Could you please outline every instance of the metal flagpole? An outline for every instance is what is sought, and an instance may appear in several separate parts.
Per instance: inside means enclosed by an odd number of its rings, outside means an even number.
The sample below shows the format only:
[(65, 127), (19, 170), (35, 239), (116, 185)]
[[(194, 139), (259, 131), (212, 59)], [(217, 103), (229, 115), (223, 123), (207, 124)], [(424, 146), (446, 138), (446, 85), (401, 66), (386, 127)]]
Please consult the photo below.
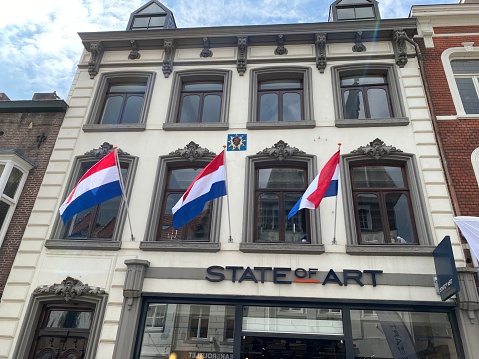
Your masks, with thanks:
[(117, 148), (118, 147), (114, 146), (115, 159), (117, 167), (119, 174), (120, 184), (122, 191), (122, 197), (124, 201), (124, 203), (126, 207), (127, 216), (129, 224), (131, 239), (133, 242), (135, 239), (132, 230), (131, 218), (130, 218), (128, 202), (126, 196), (125, 191), (125, 187), (123, 181), (118, 154)]
[[(335, 209), (334, 211), (335, 215), (334, 222), (334, 226), (333, 239), (332, 244), (335, 245), (337, 244), (336, 237), (337, 216), (337, 207), (339, 191), (339, 172), (338, 174), (338, 192), (336, 196), (335, 203)], [(338, 144), (338, 150), (339, 152), (342, 144), (340, 141)]]
[(223, 145), (224, 153), (224, 161), (226, 189), (227, 195), (226, 193), (227, 201), (228, 218), (229, 226), (229, 237), (228, 242), (230, 243), (234, 242), (233, 241), (231, 233), (231, 225), (230, 210), (229, 197), (228, 192), (229, 194), (228, 183), (227, 169), (226, 162), (226, 147), (227, 146)]

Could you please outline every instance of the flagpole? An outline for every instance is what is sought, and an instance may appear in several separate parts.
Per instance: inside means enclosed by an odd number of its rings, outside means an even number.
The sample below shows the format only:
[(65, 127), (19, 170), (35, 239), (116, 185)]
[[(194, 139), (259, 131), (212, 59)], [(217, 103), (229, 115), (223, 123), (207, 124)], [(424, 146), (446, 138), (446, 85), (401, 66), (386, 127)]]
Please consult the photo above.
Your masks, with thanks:
[(118, 147), (114, 146), (115, 160), (119, 175), (121, 190), (122, 188), (122, 197), (124, 201), (124, 203), (126, 207), (127, 216), (129, 224), (131, 239), (131, 241), (135, 241), (135, 238), (133, 234), (132, 229), (131, 218), (130, 218), (128, 202), (126, 197), (125, 188), (123, 181), (118, 154), (117, 148)]
[(228, 222), (229, 224), (229, 237), (228, 242), (230, 243), (234, 242), (233, 241), (231, 233), (231, 225), (230, 210), (229, 197), (228, 192), (229, 194), (228, 181), (227, 171), (226, 158), (226, 147), (227, 146), (223, 145), (224, 153), (224, 162), (225, 174), (226, 190), (227, 196), (226, 194), (227, 200)]
[[(333, 239), (332, 244), (335, 245), (337, 244), (336, 237), (337, 216), (337, 211), (338, 195), (336, 195), (335, 198), (335, 207), (334, 214), (335, 212), (334, 224)], [(342, 144), (341, 142), (338, 142), (338, 150), (339, 152)], [(339, 191), (339, 178), (338, 180), (338, 193)]]

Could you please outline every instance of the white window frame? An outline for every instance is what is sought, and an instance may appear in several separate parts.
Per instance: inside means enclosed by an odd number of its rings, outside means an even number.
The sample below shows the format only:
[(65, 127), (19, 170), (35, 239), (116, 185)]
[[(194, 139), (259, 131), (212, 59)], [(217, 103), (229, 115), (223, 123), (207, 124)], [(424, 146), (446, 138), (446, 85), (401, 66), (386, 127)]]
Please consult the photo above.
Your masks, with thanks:
[[(0, 154), (0, 165), (6, 165), (0, 178), (0, 201), (10, 205), (3, 224), (0, 230), (0, 246), (2, 245), (11, 220), (12, 218), (19, 199), (30, 170), (34, 166), (15, 154)], [(3, 193), (9, 177), (14, 167), (22, 172), (22, 176), (14, 197), (13, 199)]]

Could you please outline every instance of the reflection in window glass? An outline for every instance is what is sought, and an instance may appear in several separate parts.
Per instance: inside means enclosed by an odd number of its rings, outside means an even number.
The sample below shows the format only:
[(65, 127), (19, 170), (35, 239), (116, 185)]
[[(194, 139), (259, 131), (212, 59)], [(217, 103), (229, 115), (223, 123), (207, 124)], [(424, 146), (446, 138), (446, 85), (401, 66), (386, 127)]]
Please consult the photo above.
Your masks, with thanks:
[(50, 310), (48, 321), (46, 327), (49, 328), (66, 328), (89, 329), (91, 324), (92, 318), (92, 312), (77, 311), (69, 310)]
[(1, 229), (8, 213), (8, 211), (10, 207), (8, 204), (2, 201), (0, 201), (0, 227)]
[(282, 80), (274, 80), (260, 81), (258, 84), (258, 121), (263, 122), (290, 121), (299, 121), (303, 120), (302, 109), (303, 81), (298, 79), (286, 79)]
[(263, 122), (267, 122), (278, 121), (278, 94), (263, 94), (260, 98), (260, 109), (259, 120)]
[(10, 198), (14, 198), (14, 197), (19, 185), (22, 178), (23, 174), (20, 170), (15, 167), (13, 167), (9, 177), (6, 184), (4, 191), (4, 194), (10, 197)]
[(221, 111), (223, 91), (223, 83), (219, 82), (185, 82), (182, 86), (180, 106), (178, 118), (178, 122), (183, 123), (218, 123), (221, 119)]
[(106, 96), (102, 114), (99, 122), (102, 124), (117, 124), (138, 123), (140, 119), (140, 115), (143, 107), (144, 98), (146, 90), (146, 84), (142, 83), (129, 83), (121, 84), (115, 83), (110, 85), (109, 89)]

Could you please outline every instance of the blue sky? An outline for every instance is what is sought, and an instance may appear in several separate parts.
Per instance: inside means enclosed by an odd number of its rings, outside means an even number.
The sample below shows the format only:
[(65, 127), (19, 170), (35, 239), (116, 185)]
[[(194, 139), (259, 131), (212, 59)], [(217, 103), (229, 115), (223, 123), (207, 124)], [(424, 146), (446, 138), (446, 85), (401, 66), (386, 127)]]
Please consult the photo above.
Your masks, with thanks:
[[(30, 100), (34, 92), (56, 92), (61, 98), (66, 99), (82, 50), (82, 45), (77, 33), (92, 31), (125, 30), (131, 12), (143, 5), (148, 0), (24, 0), (20, 2), (4, 2), (0, 14), (0, 92), (5, 92), (11, 100)], [(161, 2), (172, 10), (178, 27), (189, 27), (318, 22), (327, 21), (329, 6), (334, 0), (165, 0)], [(408, 17), (411, 5), (444, 4), (456, 4), (459, 0), (380, 0), (379, 5), (382, 18)]]

